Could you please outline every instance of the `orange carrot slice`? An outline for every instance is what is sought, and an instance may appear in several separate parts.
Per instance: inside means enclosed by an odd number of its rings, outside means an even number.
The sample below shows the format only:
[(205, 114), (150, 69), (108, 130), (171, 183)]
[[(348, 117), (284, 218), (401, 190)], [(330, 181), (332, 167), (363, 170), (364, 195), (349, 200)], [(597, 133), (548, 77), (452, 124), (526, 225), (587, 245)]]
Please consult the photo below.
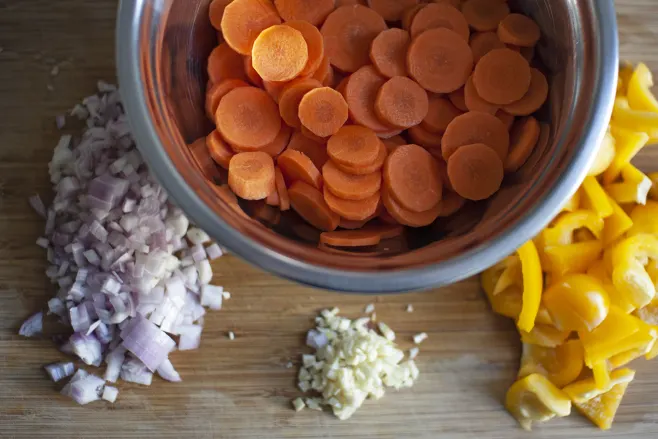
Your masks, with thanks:
[(415, 38), (424, 32), (431, 29), (443, 28), (448, 29), (456, 33), (464, 42), (468, 43), (470, 33), (469, 26), (463, 14), (456, 8), (447, 4), (439, 4), (435, 3), (427, 5), (418, 11), (412, 21), (410, 29), (411, 37)]
[(300, 102), (306, 93), (314, 89), (322, 87), (320, 82), (312, 78), (300, 78), (290, 82), (283, 90), (279, 97), (279, 112), (284, 122), (291, 127), (297, 128), (301, 128), (301, 122), (298, 115)]
[(376, 11), (358, 4), (339, 7), (328, 16), (321, 29), (325, 44), (325, 53), (332, 65), (345, 72), (354, 72), (369, 63), (369, 55), (371, 43), (378, 34), (388, 28), (384, 20)]
[(488, 0), (467, 0), (462, 5), (461, 10), (466, 20), (471, 27), (478, 31), (489, 31), (496, 30), (499, 24), (505, 17), (509, 15), (510, 11), (506, 1)]
[(380, 142), (379, 151), (377, 158), (373, 164), (366, 166), (362, 167), (358, 167), (345, 165), (339, 163), (335, 163), (336, 167), (346, 173), (354, 175), (365, 175), (370, 174), (377, 171), (381, 169), (388, 154), (388, 150), (381, 140)]
[(428, 113), (422, 121), (420, 125), (423, 129), (432, 133), (443, 133), (451, 121), (456, 117), (463, 114), (450, 100), (438, 95), (430, 95), (428, 105)]
[(275, 180), (274, 163), (272, 157), (263, 152), (245, 152), (234, 155), (230, 160), (228, 182), (230, 189), (239, 197), (248, 200), (259, 200), (267, 198), (275, 189)]
[(304, 136), (316, 143), (326, 145), (327, 141), (330, 136), (324, 137), (322, 137), (318, 136), (309, 130), (309, 129), (302, 125), (300, 131), (302, 134)]
[(279, 206), (281, 211), (286, 211), (290, 209), (290, 201), (286, 184), (283, 175), (277, 166), (275, 169), (275, 184), (276, 190), (279, 196)]
[(322, 35), (317, 27), (307, 21), (296, 20), (294, 21), (287, 21), (286, 25), (299, 31), (303, 36), (307, 44), (308, 52), (308, 60), (304, 68), (300, 73), (300, 76), (309, 76), (316, 72), (320, 66), (324, 57), (324, 43)]
[(430, 209), (440, 202), (442, 193), (442, 183), (439, 169), (435, 159), (424, 149), (418, 145), (411, 144), (398, 147), (390, 153), (384, 165), (383, 178), (387, 190), (401, 206), (414, 212), (423, 212)]
[(377, 94), (382, 85), (386, 82), (386, 78), (380, 75), (376, 69), (370, 65), (361, 68), (350, 76), (345, 86), (344, 91), (345, 99), (348, 105), (350, 119), (355, 123), (369, 128), (376, 132), (386, 132), (391, 130), (391, 127), (381, 121), (377, 116), (375, 109), (375, 103)]
[(334, 9), (335, 5), (333, 0), (274, 0), (274, 3), (280, 15), (285, 22), (295, 21), (300, 20), (308, 22), (314, 26), (320, 26)]
[(368, 6), (380, 15), (387, 21), (400, 21), (405, 10), (410, 7), (415, 6), (418, 2), (418, 0), (368, 0)]
[[(467, 42), (454, 32), (445, 28), (437, 28), (428, 30), (414, 38), (407, 54), (407, 65), (410, 76), (414, 79), (425, 89), (436, 93), (449, 93), (455, 91), (465, 84), (473, 68), (473, 59), (472, 52)], [(418, 15), (434, 5), (430, 4), (420, 11)]]
[(219, 165), (225, 169), (229, 169), (229, 164), (231, 159), (234, 155), (234, 153), (230, 146), (222, 139), (218, 131), (215, 130), (206, 137), (206, 144), (211, 158)]
[(227, 79), (238, 79), (244, 81), (248, 80), (244, 67), (244, 62), (241, 55), (233, 50), (227, 43), (221, 43), (212, 50), (208, 58), (207, 69), (208, 77), (213, 84), (217, 84)]
[(389, 153), (398, 146), (404, 145), (409, 143), (405, 140), (405, 139), (398, 135), (397, 135), (390, 138), (386, 139), (383, 140), (384, 145), (385, 145), (389, 152)]
[(291, 138), (292, 130), (291, 128), (284, 124), (282, 124), (280, 131), (272, 142), (264, 147), (263, 147), (258, 150), (264, 152), (274, 158), (278, 157), (287, 147)]
[(206, 114), (211, 120), (214, 120), (216, 111), (222, 98), (229, 92), (235, 88), (250, 86), (247, 83), (239, 79), (226, 79), (218, 83), (214, 84), (206, 93), (206, 100), (205, 104)]
[(513, 125), (510, 135), (510, 148), (509, 153), (504, 162), (504, 170), (507, 172), (514, 172), (520, 168), (527, 160), (533, 151), (539, 139), (540, 131), (540, 126), (538, 121), (532, 116), (528, 116), (520, 119)]
[(522, 47), (530, 47), (535, 46), (541, 37), (541, 33), (539, 27), (535, 21), (525, 15), (519, 14), (509, 14), (499, 23), (497, 31), (499, 37), (501, 41), (507, 44), (511, 44)]
[(270, 206), (273, 206), (278, 207), (280, 204), (280, 198), (278, 194), (278, 192), (275, 187), (275, 190), (268, 195), (269, 196), (265, 199), (265, 203)]
[(456, 193), (451, 191), (446, 191), (441, 202), (439, 217), (447, 217), (452, 215), (462, 208), (466, 201), (465, 199)]
[(213, 181), (220, 178), (221, 176), (216, 164), (210, 155), (209, 150), (206, 144), (206, 138), (204, 137), (198, 139), (191, 144), (187, 145), (194, 161), (200, 169), (204, 176), (211, 181)]
[(400, 135), (403, 131), (402, 129), (394, 128), (391, 129), (387, 131), (377, 131), (375, 132), (378, 138), (382, 139), (383, 140)]
[(243, 55), (250, 55), (254, 42), (260, 33), (271, 26), (281, 24), (281, 19), (276, 9), (270, 0), (234, 0), (225, 8), (221, 23), (221, 28), (222, 34), (227, 43), (237, 52)]
[(331, 210), (343, 218), (351, 220), (364, 220), (372, 216), (376, 211), (380, 201), (380, 193), (378, 192), (364, 199), (358, 200), (348, 200), (337, 197), (325, 187), (323, 193), (325, 201)]
[(398, 224), (394, 225), (386, 224), (379, 224), (375, 225), (371, 225), (367, 226), (367, 230), (377, 232), (380, 236), (382, 240), (394, 238), (400, 236), (404, 231), (404, 227)]
[(433, 133), (427, 130), (421, 125), (416, 126), (412, 127), (407, 131), (410, 139), (415, 143), (425, 148), (430, 149), (440, 149), (442, 144), (442, 134)]
[(288, 191), (291, 206), (302, 218), (315, 227), (323, 231), (332, 231), (337, 228), (340, 220), (340, 216), (331, 210), (325, 201), (323, 195), (319, 190), (308, 184), (302, 181), (296, 181), (291, 186)]
[(322, 177), (319, 171), (308, 157), (299, 151), (287, 149), (277, 158), (277, 163), (287, 183), (290, 184), (298, 181), (302, 181), (318, 189), (322, 188)]
[(375, 106), (375, 112), (379, 119), (392, 126), (403, 129), (418, 125), (426, 116), (428, 112), (429, 102), (427, 92), (414, 81), (404, 76), (397, 76), (388, 80), (379, 90), (376, 97)]
[(476, 201), (488, 198), (500, 188), (504, 175), (503, 164), (498, 154), (490, 146), (480, 143), (465, 145), (456, 150), (449, 158), (447, 169), (451, 183), (456, 193), (464, 198)]
[(328, 161), (322, 168), (322, 174), (325, 187), (336, 196), (344, 199), (353, 200), (359, 200), (367, 198), (373, 195), (379, 191), (381, 186), (381, 172), (377, 171), (369, 174), (361, 175), (354, 175), (348, 174), (340, 170), (332, 161)]
[(420, 3), (413, 6), (409, 7), (404, 11), (402, 15), (401, 22), (402, 29), (409, 31), (411, 27), (412, 22), (416, 15), (425, 5), (424, 3)]
[(257, 149), (265, 146), (272, 142), (279, 133), (281, 126), (281, 120), (277, 105), (265, 91), (254, 87), (240, 87), (232, 90), (221, 99), (215, 118), (217, 127), (223, 138), (231, 144), (236, 145), (243, 149)]
[(244, 68), (248, 79), (251, 84), (259, 88), (263, 88), (263, 80), (255, 70), (253, 67), (252, 60), (251, 56), (244, 56)]
[(449, 125), (444, 133), (441, 146), (444, 159), (447, 161), (453, 153), (462, 146), (477, 143), (483, 143), (493, 149), (498, 155), (500, 161), (503, 161), (507, 155), (509, 147), (509, 135), (508, 131), (502, 122), (494, 116), (486, 113), (478, 112), (469, 112), (455, 118)]
[(340, 220), (339, 227), (344, 229), (351, 230), (361, 229), (367, 222), (371, 220), (370, 218), (365, 220), (358, 221), (345, 219), (346, 218), (341, 218)]
[(322, 137), (330, 136), (336, 133), (345, 123), (348, 117), (348, 105), (343, 96), (338, 92), (328, 87), (320, 87), (312, 90), (306, 93), (302, 98), (299, 105), (298, 116), (303, 126), (317, 136)]
[(359, 247), (377, 245), (381, 239), (381, 235), (375, 231), (369, 230), (340, 230), (342, 231), (324, 232), (320, 235), (320, 242), (324, 244), (339, 247)]
[(232, 2), (232, 0), (212, 0), (211, 4), (210, 2), (208, 13), (211, 24), (215, 29), (221, 31), (221, 22), (224, 12), (224, 10), (228, 4)]
[(300, 132), (296, 131), (292, 135), (287, 149), (296, 150), (304, 154), (311, 159), (317, 169), (321, 169), (328, 160), (329, 158), (327, 153), (325, 144), (316, 142), (304, 135)]
[(330, 86), (333, 82), (334, 75), (332, 66), (329, 62), (329, 59), (325, 56), (321, 61), (319, 66), (315, 72), (313, 73), (312, 78), (322, 83), (323, 86)]
[(517, 101), (502, 107), (509, 114), (517, 116), (526, 116), (531, 114), (538, 110), (544, 103), (548, 96), (548, 83), (545, 76), (537, 69), (533, 68), (531, 70), (531, 79), (528, 91), (526, 93), (522, 98)]
[(274, 25), (262, 31), (254, 42), (251, 55), (253, 67), (263, 80), (281, 82), (290, 81), (299, 75), (306, 66), (308, 59), (308, 46), (301, 32), (287, 25)]
[(380, 141), (372, 130), (358, 125), (347, 125), (338, 130), (327, 142), (327, 152), (330, 158), (335, 162), (342, 165), (353, 167), (362, 167), (372, 165), (378, 157), (380, 145)]
[(498, 37), (496, 32), (479, 32), (472, 35), (469, 44), (473, 53), (474, 62), (477, 63), (485, 55), (492, 50), (506, 48), (506, 46)]
[(531, 80), (531, 71), (528, 62), (518, 53), (506, 48), (493, 50), (483, 56), (474, 69), (473, 80), (478, 93), (483, 99), (493, 104), (502, 105), (507, 105), (519, 100), (528, 92)]
[(515, 120), (515, 116), (512, 115), (508, 113), (502, 109), (501, 109), (496, 112), (495, 116), (503, 123), (508, 131), (510, 130)]
[(273, 100), (277, 103), (279, 102), (280, 96), (284, 88), (290, 83), (286, 82), (269, 81), (263, 80), (263, 87)]
[[(398, 203), (395, 200), (384, 187), (381, 193), (382, 200), (387, 212), (397, 223), (411, 227), (421, 227), (426, 226), (434, 222), (440, 213), (440, 203), (428, 210), (420, 213), (414, 212), (404, 208)], [(381, 215), (382, 220), (386, 221), (386, 215)]]
[(360, 5), (367, 6), (367, 0), (335, 0), (335, 4), (336, 8), (343, 6), (347, 6), (359, 4)]
[(473, 79), (473, 75), (471, 75), (467, 81), (466, 85), (464, 87), (464, 91), (465, 103), (467, 107), (470, 111), (478, 111), (494, 115), (498, 112), (499, 107), (486, 101), (480, 97), (474, 84)]
[(370, 52), (370, 58), (373, 64), (381, 75), (390, 78), (397, 76), (406, 76), (407, 72), (406, 65), (406, 56), (411, 39), (409, 33), (402, 29), (392, 28), (382, 32), (373, 40)]
[(464, 88), (462, 87), (455, 91), (448, 94), (449, 99), (454, 106), (463, 112), (469, 111), (465, 103)]
[(461, 6), (463, 2), (463, 0), (430, 0), (431, 2), (441, 4), (447, 4), (454, 7), (461, 10)]

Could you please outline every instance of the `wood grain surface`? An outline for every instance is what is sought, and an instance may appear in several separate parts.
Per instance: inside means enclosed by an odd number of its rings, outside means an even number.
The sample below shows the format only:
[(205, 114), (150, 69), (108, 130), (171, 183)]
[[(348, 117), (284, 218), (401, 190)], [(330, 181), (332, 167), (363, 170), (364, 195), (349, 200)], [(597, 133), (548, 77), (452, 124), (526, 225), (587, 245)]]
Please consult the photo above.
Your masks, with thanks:
[[(629, 388), (611, 432), (603, 433), (576, 414), (538, 428), (531, 434), (522, 431), (500, 405), (507, 387), (513, 382), (519, 361), (519, 340), (512, 323), (491, 313), (475, 279), (426, 293), (371, 298), (312, 290), (274, 277), (229, 256), (215, 264), (216, 280), (234, 295), (223, 310), (208, 317), (200, 350), (172, 358), (185, 381), (175, 385), (156, 378), (150, 388), (122, 383), (117, 404), (94, 403), (81, 408), (59, 394), (42, 370), (42, 364), (65, 359), (48, 340), (25, 339), (15, 335), (23, 319), (43, 306), (53, 291), (44, 275), (45, 254), (34, 243), (44, 227), (25, 201), (33, 193), (49, 194), (46, 166), (58, 137), (53, 118), (93, 91), (96, 79), (114, 80), (114, 38), (115, 0), (0, 0), (0, 229), (0, 438), (179, 438), (465, 438), (645, 438), (658, 436), (658, 363), (636, 362), (637, 377)], [(406, 348), (412, 335), (425, 330), (430, 338), (422, 344), (418, 363), (422, 375), (414, 389), (390, 393), (379, 402), (368, 402), (351, 420), (340, 422), (325, 412), (292, 412), (289, 401), (298, 394), (295, 388), (296, 368), (285, 368), (289, 360), (298, 365), (304, 336), (317, 310), (338, 305), (347, 316), (357, 317), (368, 302), (375, 302), (378, 316), (393, 327)], [(622, 58), (646, 61), (654, 71), (658, 70), (658, 18), (655, 0), (618, 0)], [(658, 169), (658, 153), (648, 148), (637, 162), (646, 169)], [(225, 333), (235, 331), (237, 340), (229, 341)], [(414, 304), (414, 313), (405, 313), (406, 304)], [(60, 69), (56, 76), (51, 74), (55, 65)]]

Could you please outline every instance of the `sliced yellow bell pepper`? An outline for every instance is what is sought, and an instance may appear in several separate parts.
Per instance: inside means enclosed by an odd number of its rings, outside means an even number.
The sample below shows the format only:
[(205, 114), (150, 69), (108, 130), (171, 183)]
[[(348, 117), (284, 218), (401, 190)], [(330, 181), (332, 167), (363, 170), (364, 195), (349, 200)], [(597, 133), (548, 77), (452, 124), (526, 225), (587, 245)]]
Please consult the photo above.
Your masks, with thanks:
[(550, 271), (553, 275), (562, 276), (571, 273), (583, 273), (601, 256), (603, 249), (603, 245), (601, 241), (597, 240), (588, 240), (590, 241), (577, 242), (572, 244), (547, 247), (544, 250), (546, 262), (546, 271)]
[(617, 95), (620, 96), (626, 96), (628, 92), (628, 86), (630, 83), (631, 78), (634, 72), (634, 67), (631, 63), (625, 62), (620, 66), (618, 74)]
[(615, 369), (621, 367), (642, 356), (645, 355), (647, 359), (651, 359), (651, 356), (656, 345), (656, 339), (655, 337), (645, 345), (638, 348), (632, 349), (613, 356), (608, 360), (608, 362), (610, 369)]
[[(521, 312), (522, 304), (522, 294), (521, 287), (517, 286), (512, 286), (496, 296), (489, 296), (490, 304), (494, 312), (503, 316), (508, 317), (516, 321), (518, 319)], [(536, 318), (536, 322), (539, 324), (544, 324), (549, 325), (553, 323), (545, 307), (541, 306)]]
[(540, 307), (543, 285), (543, 277), (541, 263), (535, 246), (532, 239), (521, 246), (517, 251), (521, 264), (523, 283), (522, 308), (517, 323), (517, 327), (521, 330), (528, 332), (532, 330)]
[(629, 216), (615, 201), (609, 198), (613, 213), (604, 220), (603, 241), (604, 246), (607, 246), (613, 243), (618, 239), (632, 227), (633, 223)]
[(627, 84), (627, 96), (630, 107), (634, 110), (654, 112), (658, 114), (658, 101), (650, 90), (654, 85), (652, 73), (644, 63), (639, 63), (636, 67)]
[(606, 193), (597, 180), (592, 175), (585, 178), (582, 184), (583, 198), (582, 204), (585, 209), (592, 210), (598, 214), (601, 218), (605, 218), (613, 214), (612, 206)]
[(637, 234), (623, 240), (614, 247), (611, 253), (613, 270), (612, 275), (612, 281), (617, 290), (627, 298), (636, 308), (640, 308), (651, 302), (656, 294), (655, 286), (644, 266), (648, 263), (648, 259), (658, 260), (658, 238), (649, 234)]
[(626, 203), (631, 203), (646, 204), (648, 193), (652, 186), (652, 181), (643, 173), (636, 168), (631, 164), (627, 164), (622, 168), (621, 173), (623, 181), (618, 183), (613, 183), (605, 186), (605, 190), (613, 200), (621, 204)]
[(574, 193), (574, 194), (565, 204), (562, 208), (562, 211), (572, 212), (578, 209), (579, 209), (581, 196), (579, 191), (578, 191)]
[(615, 306), (611, 306), (608, 312), (606, 319), (594, 330), (590, 332), (579, 332), (579, 336), (585, 350), (586, 354), (589, 353), (593, 356), (602, 359), (606, 359), (626, 350), (626, 348), (608, 355), (611, 346), (636, 333), (640, 330), (640, 320), (637, 318), (624, 312)]
[(559, 216), (552, 226), (546, 229), (542, 232), (543, 238), (543, 243), (545, 247), (571, 244), (573, 241), (573, 234), (575, 230), (582, 228), (586, 228), (598, 239), (600, 239), (603, 231), (604, 224), (604, 220), (594, 212), (586, 210), (578, 210), (573, 212), (565, 213)]
[(614, 182), (620, 174), (623, 167), (630, 162), (635, 155), (646, 145), (650, 136), (643, 132), (632, 131), (618, 126), (612, 125), (611, 132), (615, 139), (616, 151), (616, 155), (613, 161), (603, 174), (603, 184), (610, 184)]
[(616, 369), (610, 373), (610, 382), (608, 388), (598, 388), (593, 377), (580, 380), (572, 383), (564, 387), (563, 390), (569, 397), (574, 404), (581, 404), (591, 400), (596, 397), (605, 393), (610, 390), (613, 386), (624, 383), (629, 383), (635, 378), (635, 371), (625, 368), (621, 369)]
[(522, 276), (520, 260), (517, 258), (513, 258), (513, 262), (511, 263), (503, 270), (495, 284), (494, 289), (492, 294), (495, 296), (501, 293), (507, 289), (513, 286), (522, 286)]
[(633, 225), (628, 232), (629, 236), (635, 235), (639, 233), (647, 233), (658, 237), (658, 202), (654, 201), (647, 201), (646, 205), (638, 205), (633, 208), (630, 214), (630, 218), (633, 223)]
[(632, 312), (635, 308), (622, 294), (618, 292), (612, 283), (611, 276), (607, 271), (603, 260), (598, 260), (591, 265), (587, 270), (587, 274), (598, 279), (601, 283), (607, 294), (611, 305), (621, 309), (623, 312), (628, 313)]
[(635, 310), (633, 314), (641, 320), (646, 323), (650, 325), (654, 325), (658, 326), (658, 299), (654, 299), (652, 302), (642, 308)]
[(593, 364), (592, 367), (593, 376), (595, 384), (598, 389), (607, 389), (611, 386), (610, 371), (608, 367), (607, 361), (603, 360)]
[(571, 402), (568, 396), (554, 385), (545, 377), (539, 374), (531, 374), (515, 382), (509, 389), (506, 395), (506, 400), (505, 404), (507, 409), (517, 420), (525, 430), (531, 430), (532, 422), (544, 422), (555, 417), (561, 417), (568, 416), (571, 411)]
[(542, 302), (548, 311), (554, 323), (555, 327), (561, 330), (592, 331), (603, 322), (609, 311), (609, 299), (607, 293), (598, 279), (584, 274), (571, 274), (563, 277), (549, 288), (542, 297)]
[(538, 373), (548, 378), (556, 387), (561, 388), (572, 382), (578, 378), (584, 366), (584, 354), (582, 346), (579, 340), (569, 340), (563, 344), (554, 348), (548, 348), (524, 343), (522, 347), (521, 366), (518, 374), (518, 378), (522, 378), (533, 373)]
[(634, 110), (631, 108), (627, 98), (623, 97), (617, 97), (614, 103), (612, 115), (612, 124), (636, 132), (644, 132), (650, 137), (658, 137), (658, 113), (638, 110)]
[(600, 146), (593, 164), (588, 172), (588, 176), (597, 176), (603, 173), (610, 165), (614, 159), (616, 153), (615, 140), (608, 129)]
[(630, 382), (624, 382), (615, 385), (608, 391), (591, 399), (587, 402), (579, 403), (574, 402), (574, 406), (586, 417), (601, 429), (606, 430), (610, 429), (617, 411), (620, 405), (626, 390)]
[(519, 331), (523, 343), (539, 346), (553, 348), (563, 344), (572, 332), (567, 330), (565, 331), (559, 330), (551, 324), (542, 324), (538, 323), (534, 327), (531, 332)]

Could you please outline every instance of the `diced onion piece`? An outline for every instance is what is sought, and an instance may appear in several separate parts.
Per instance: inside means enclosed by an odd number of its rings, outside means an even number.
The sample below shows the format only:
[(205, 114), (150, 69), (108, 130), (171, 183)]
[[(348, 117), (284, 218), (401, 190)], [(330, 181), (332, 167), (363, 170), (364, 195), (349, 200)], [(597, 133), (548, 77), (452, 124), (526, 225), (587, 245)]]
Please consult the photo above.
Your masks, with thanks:
[(421, 343), (428, 338), (428, 335), (424, 332), (423, 332), (413, 336), (413, 341), (415, 344), (419, 344)]
[(119, 392), (117, 388), (112, 386), (107, 386), (107, 384), (104, 388), (102, 395), (102, 399), (107, 401), (111, 403), (115, 402)]
[(52, 381), (57, 382), (64, 378), (68, 377), (74, 374), (75, 370), (75, 365), (71, 362), (59, 362), (61, 363), (56, 363), (45, 366), (45, 369)]
[(21, 326), (19, 330), (19, 335), (27, 337), (32, 337), (41, 333), (43, 329), (43, 312), (38, 312), (28, 318)]

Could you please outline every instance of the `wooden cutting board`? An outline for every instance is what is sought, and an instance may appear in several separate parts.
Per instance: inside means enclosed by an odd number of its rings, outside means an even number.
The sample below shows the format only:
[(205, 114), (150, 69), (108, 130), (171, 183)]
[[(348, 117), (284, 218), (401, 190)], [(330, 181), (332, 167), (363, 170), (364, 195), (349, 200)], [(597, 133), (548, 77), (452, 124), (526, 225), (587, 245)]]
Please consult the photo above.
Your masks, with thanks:
[[(176, 385), (156, 379), (150, 388), (122, 383), (117, 404), (96, 403), (81, 408), (59, 394), (42, 370), (42, 364), (65, 359), (50, 342), (20, 338), (16, 334), (23, 319), (44, 305), (52, 290), (44, 275), (45, 255), (33, 242), (42, 233), (43, 222), (32, 213), (25, 200), (34, 193), (48, 194), (50, 190), (46, 168), (59, 135), (53, 119), (94, 90), (96, 78), (114, 79), (113, 29), (117, 3), (113, 0), (31, 0), (27, 1), (0, 1), (0, 168), (0, 438), (153, 438), (370, 438), (589, 438), (602, 437), (645, 438), (658, 434), (658, 362), (637, 361), (637, 378), (630, 386), (611, 432), (602, 433), (578, 415), (549, 423), (530, 434), (523, 432), (500, 405), (508, 386), (513, 382), (518, 365), (520, 345), (512, 323), (491, 313), (475, 279), (426, 293), (376, 297), (345, 295), (314, 290), (273, 277), (230, 256), (215, 263), (216, 280), (234, 295), (222, 311), (209, 315), (199, 351), (174, 356), (173, 361), (185, 381)], [(285, 368), (289, 360), (298, 365), (306, 329), (310, 328), (316, 311), (338, 305), (347, 316), (357, 317), (368, 302), (375, 302), (378, 316), (393, 327), (406, 348), (412, 335), (425, 330), (430, 338), (422, 344), (418, 364), (422, 375), (414, 389), (390, 393), (379, 402), (370, 402), (350, 420), (341, 422), (324, 412), (293, 412), (289, 400), (299, 394), (295, 388), (296, 368)], [(655, 0), (619, 0), (618, 7), (623, 58), (646, 62), (658, 72), (658, 22)], [(638, 161), (647, 171), (658, 168), (658, 149), (647, 149)], [(233, 330), (238, 338), (229, 342), (226, 333)], [(404, 312), (407, 304), (414, 305), (414, 313)]]

